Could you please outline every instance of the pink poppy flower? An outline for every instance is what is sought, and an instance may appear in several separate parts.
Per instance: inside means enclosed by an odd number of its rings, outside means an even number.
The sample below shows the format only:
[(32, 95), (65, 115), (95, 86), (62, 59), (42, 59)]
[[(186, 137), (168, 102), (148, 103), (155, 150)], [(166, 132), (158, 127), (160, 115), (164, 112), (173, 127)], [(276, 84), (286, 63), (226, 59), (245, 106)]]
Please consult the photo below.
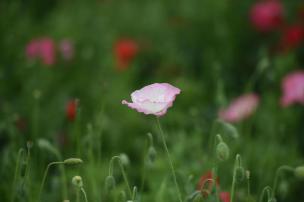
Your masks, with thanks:
[(281, 48), (284, 50), (289, 50), (297, 47), (303, 42), (304, 38), (304, 29), (302, 25), (294, 25), (287, 27), (283, 32), (281, 40)]
[(74, 47), (71, 41), (70, 41), (66, 39), (64, 40), (62, 40), (59, 45), (59, 50), (64, 60), (68, 60), (67, 61), (72, 59), (74, 55)]
[(282, 84), (283, 95), (281, 98), (281, 102), (282, 106), (286, 107), (292, 104), (297, 103), (304, 104), (304, 71), (296, 71), (294, 72), (289, 74), (283, 79)]
[(230, 202), (230, 193), (228, 192), (221, 192), (220, 194), (220, 198), (222, 202)]
[(40, 40), (40, 55), (42, 60), (44, 64), (49, 65), (50, 65), (54, 64), (55, 60), (55, 45), (53, 40), (49, 38), (44, 38)]
[(250, 19), (252, 24), (258, 31), (265, 32), (274, 31), (272, 30), (276, 29), (282, 24), (283, 20), (283, 7), (280, 1), (278, 0), (269, 0), (267, 1), (261, 1), (257, 3), (251, 8), (250, 15)]
[(119, 70), (123, 70), (127, 69), (129, 65), (138, 53), (138, 46), (136, 42), (130, 39), (122, 39), (124, 40), (120, 40), (116, 43), (114, 48), (117, 65), (117, 67)]
[(134, 91), (131, 95), (132, 102), (128, 102), (125, 100), (122, 101), (122, 104), (124, 104), (131, 108), (136, 110), (145, 114), (152, 114), (156, 116), (160, 116), (164, 115), (167, 111), (168, 108), (172, 106), (174, 101), (176, 97), (180, 92), (180, 89), (177, 88), (167, 83), (156, 83), (143, 87), (142, 89)]
[(47, 65), (51, 65), (55, 63), (55, 46), (54, 41), (50, 38), (41, 38), (39, 39), (35, 39), (30, 42), (27, 46), (26, 49), (26, 53), (27, 57), (31, 60), (36, 59), (41, 59), (42, 62)]
[(36, 58), (39, 54), (39, 41), (35, 39), (31, 41), (27, 44), (26, 49), (26, 55), (28, 59), (32, 60)]
[(66, 106), (66, 116), (69, 121), (73, 122), (76, 118), (77, 113), (78, 101), (76, 99), (72, 100), (68, 101), (68, 102)]
[(232, 122), (233, 123), (238, 122), (247, 118), (255, 111), (259, 103), (259, 99), (258, 95), (251, 93), (250, 94), (246, 94), (239, 97), (230, 104), (226, 109), (220, 110), (219, 115), (220, 118), (228, 122)]

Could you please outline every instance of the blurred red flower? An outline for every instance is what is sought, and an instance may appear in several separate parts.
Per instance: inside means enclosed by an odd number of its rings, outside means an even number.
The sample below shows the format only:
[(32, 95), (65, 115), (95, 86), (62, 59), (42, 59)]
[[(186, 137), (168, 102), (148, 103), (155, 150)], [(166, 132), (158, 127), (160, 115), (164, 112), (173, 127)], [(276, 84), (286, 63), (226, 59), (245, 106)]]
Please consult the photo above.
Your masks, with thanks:
[(117, 67), (119, 70), (123, 70), (128, 68), (129, 65), (138, 53), (138, 45), (134, 40), (128, 39), (123, 39), (116, 42), (116, 43), (114, 48), (117, 65)]
[[(197, 190), (201, 190), (203, 187), (204, 186), (209, 185), (206, 188), (210, 190), (212, 189), (213, 183), (210, 181), (208, 181), (213, 179), (212, 173), (213, 172), (209, 171), (208, 172), (202, 175), (199, 181), (197, 186)], [(222, 202), (230, 202), (230, 193), (228, 192), (220, 192), (219, 196)], [(216, 186), (219, 187), (219, 179), (217, 176), (216, 181)]]
[(26, 46), (26, 55), (30, 60), (37, 59), (41, 59), (42, 63), (43, 63), (47, 65), (51, 65), (55, 63), (55, 45), (53, 39), (46, 37), (44, 38), (33, 39), (32, 41), (28, 42), (30, 43)]
[(77, 113), (78, 101), (75, 99), (73, 100), (68, 101), (67, 105), (66, 106), (66, 116), (68, 120), (72, 122), (73, 121), (75, 120)]
[(230, 202), (230, 193), (228, 192), (221, 192), (220, 194), (220, 198), (222, 202)]
[(250, 18), (251, 22), (255, 29), (256, 29), (261, 32), (268, 32), (278, 28), (283, 22), (283, 6), (279, 0), (269, 0), (267, 1), (261, 1), (252, 6), (251, 10), (250, 11)]
[[(210, 181), (208, 181), (213, 179), (212, 172), (213, 171), (208, 171), (208, 172), (202, 175), (199, 181), (197, 186), (197, 190), (201, 190), (202, 189), (204, 185), (208, 185), (208, 189), (210, 188), (211, 190), (212, 186), (213, 183)], [(219, 178), (217, 177), (216, 181), (216, 185), (219, 186)]]
[(303, 42), (304, 36), (304, 29), (302, 25), (293, 25), (286, 27), (283, 31), (280, 44), (281, 50), (286, 51), (297, 47)]

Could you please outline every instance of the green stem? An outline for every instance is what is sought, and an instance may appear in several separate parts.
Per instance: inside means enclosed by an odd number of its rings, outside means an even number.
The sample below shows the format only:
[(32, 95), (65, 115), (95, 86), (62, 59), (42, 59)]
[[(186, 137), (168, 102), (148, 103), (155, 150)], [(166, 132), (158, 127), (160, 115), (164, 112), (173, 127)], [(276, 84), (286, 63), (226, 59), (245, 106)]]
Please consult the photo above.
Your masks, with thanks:
[(240, 163), (240, 156), (238, 153), (236, 156), (233, 172), (233, 177), (231, 189), (230, 196), (230, 202), (233, 202), (234, 200), (235, 193), (236, 183), (236, 170), (237, 166), (241, 166), (239, 165)]
[(21, 157), (24, 153), (24, 149), (22, 147), (20, 150), (19, 148), (17, 159), (15, 170), (13, 184), (13, 186), (11, 200), (13, 202), (15, 198), (15, 192), (16, 184), (17, 180), (20, 167), (20, 161)]
[(76, 192), (76, 202), (80, 202), (80, 198), (79, 189), (77, 187)]
[(281, 172), (286, 171), (288, 171), (293, 172), (294, 170), (295, 169), (291, 167), (286, 165), (282, 165), (284, 166), (281, 166), (277, 169), (276, 174), (274, 180), (273, 187), (272, 196), (274, 199), (276, 191), (278, 184), (278, 183), (280, 176)]
[(65, 164), (63, 163), (65, 162), (52, 162), (48, 164), (43, 176), (42, 182), (39, 190), (38, 198), (38, 202), (40, 201), (42, 191), (45, 183), (49, 168), (53, 165)]
[(213, 175), (212, 173), (213, 180), (213, 184), (215, 191), (216, 198), (216, 202), (220, 202), (219, 197), (219, 195), (216, 182), (217, 174), (217, 169), (218, 171), (217, 166), (218, 165), (216, 165), (213, 170)]
[(172, 160), (170, 156), (170, 155), (166, 142), (164, 134), (160, 124), (159, 118), (157, 116), (157, 124), (161, 135), (164, 148), (167, 155), (167, 156), (170, 166), (172, 174), (176, 188), (178, 196), (180, 202), (182, 202), (182, 198), (181, 193), (179, 189), (178, 182), (177, 184), (177, 179), (175, 171)]
[(81, 192), (82, 192), (85, 199), (85, 202), (88, 202), (87, 196), (85, 191), (84, 188), (80, 188)]
[(132, 196), (132, 191), (130, 186), (129, 183), (126, 173), (120, 158), (119, 156), (115, 156), (113, 157), (112, 158), (110, 162), (109, 175), (109, 176), (113, 176), (113, 168), (115, 159), (117, 159), (122, 175), (125, 182), (127, 186), (130, 199)]

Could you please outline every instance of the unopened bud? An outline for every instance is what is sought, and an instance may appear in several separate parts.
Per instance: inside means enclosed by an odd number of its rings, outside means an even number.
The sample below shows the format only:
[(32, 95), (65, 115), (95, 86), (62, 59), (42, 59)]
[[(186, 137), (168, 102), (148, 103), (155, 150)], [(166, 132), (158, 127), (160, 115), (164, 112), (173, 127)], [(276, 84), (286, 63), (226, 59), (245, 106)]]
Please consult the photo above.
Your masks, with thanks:
[(152, 146), (150, 146), (148, 150), (148, 157), (149, 161), (153, 163), (155, 161), (157, 153), (154, 147)]
[(243, 167), (237, 167), (235, 171), (236, 173), (235, 172), (236, 176), (236, 181), (238, 182), (242, 182), (244, 180), (245, 176), (245, 169), (244, 171)]
[(201, 194), (198, 194), (194, 197), (193, 202), (202, 202), (203, 200), (203, 198)]
[(82, 159), (78, 158), (69, 158), (65, 160), (64, 159), (64, 164), (73, 165), (79, 164), (83, 163)]
[(300, 167), (296, 167), (294, 171), (294, 173), (297, 178), (304, 179), (304, 166), (298, 166)]
[(79, 176), (74, 176), (72, 179), (72, 184), (77, 187), (80, 188), (84, 187), (83, 186), (82, 178)]
[(128, 156), (124, 153), (123, 153), (119, 155), (120, 160), (122, 164), (122, 165), (127, 166), (130, 164), (130, 161)]
[(127, 197), (125, 191), (122, 190), (119, 195), (119, 201), (123, 202), (127, 201)]
[(223, 161), (224, 161), (228, 160), (230, 153), (230, 151), (228, 146), (225, 142), (221, 142), (217, 145), (216, 150), (216, 155), (218, 159), (218, 160)]
[(113, 190), (115, 188), (116, 184), (115, 178), (111, 175), (110, 175), (106, 177), (105, 184), (106, 190), (109, 191)]

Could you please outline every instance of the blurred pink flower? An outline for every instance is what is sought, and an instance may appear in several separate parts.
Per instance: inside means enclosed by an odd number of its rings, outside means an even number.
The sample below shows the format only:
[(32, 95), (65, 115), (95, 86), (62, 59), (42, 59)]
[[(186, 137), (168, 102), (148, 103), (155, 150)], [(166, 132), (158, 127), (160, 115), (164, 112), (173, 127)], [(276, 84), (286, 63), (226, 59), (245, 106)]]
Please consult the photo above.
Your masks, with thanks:
[(292, 104), (297, 103), (304, 104), (304, 71), (296, 71), (294, 72), (289, 74), (283, 79), (282, 84), (283, 95), (281, 98), (281, 102), (282, 106), (286, 107)]
[(49, 65), (50, 65), (54, 64), (55, 60), (55, 46), (54, 41), (50, 38), (44, 38), (40, 40), (40, 55), (42, 60), (44, 64)]
[(238, 122), (245, 119), (251, 115), (256, 109), (259, 103), (259, 99), (258, 95), (251, 93), (250, 94), (246, 94), (239, 97), (232, 102), (226, 109), (220, 110), (219, 115), (220, 118), (228, 122)]
[(118, 41), (117, 41), (114, 48), (117, 65), (117, 67), (119, 70), (123, 70), (127, 69), (129, 65), (138, 53), (138, 45), (134, 40), (128, 39), (122, 39)]
[(220, 192), (220, 198), (222, 202), (230, 202), (230, 193), (228, 192)]
[(74, 48), (73, 44), (70, 40), (66, 39), (64, 40), (62, 40), (59, 45), (59, 50), (63, 58), (63, 59), (67, 60), (71, 60), (73, 58), (74, 54)]
[(266, 1), (261, 1), (257, 3), (251, 8), (250, 15), (250, 19), (253, 26), (259, 31), (264, 32), (268, 32), (273, 30), (277, 28), (282, 24), (283, 20), (283, 6), (279, 0), (270, 0)]
[(41, 59), (42, 62), (47, 65), (51, 65), (55, 63), (55, 46), (54, 41), (50, 38), (39, 38), (31, 41), (26, 47), (26, 56), (31, 60), (38, 59), (36, 58)]
[(165, 114), (166, 113), (168, 108), (172, 106), (177, 94), (181, 93), (180, 89), (177, 88), (167, 83), (156, 83), (143, 87), (142, 89), (134, 91), (131, 95), (132, 102), (130, 103), (124, 100), (123, 99), (122, 104), (129, 106), (129, 107), (145, 114), (152, 114), (157, 116), (161, 116)]
[(26, 49), (26, 55), (28, 59), (32, 60), (36, 58), (37, 56), (38, 58), (39, 52), (39, 41), (35, 39), (31, 41), (27, 44)]

